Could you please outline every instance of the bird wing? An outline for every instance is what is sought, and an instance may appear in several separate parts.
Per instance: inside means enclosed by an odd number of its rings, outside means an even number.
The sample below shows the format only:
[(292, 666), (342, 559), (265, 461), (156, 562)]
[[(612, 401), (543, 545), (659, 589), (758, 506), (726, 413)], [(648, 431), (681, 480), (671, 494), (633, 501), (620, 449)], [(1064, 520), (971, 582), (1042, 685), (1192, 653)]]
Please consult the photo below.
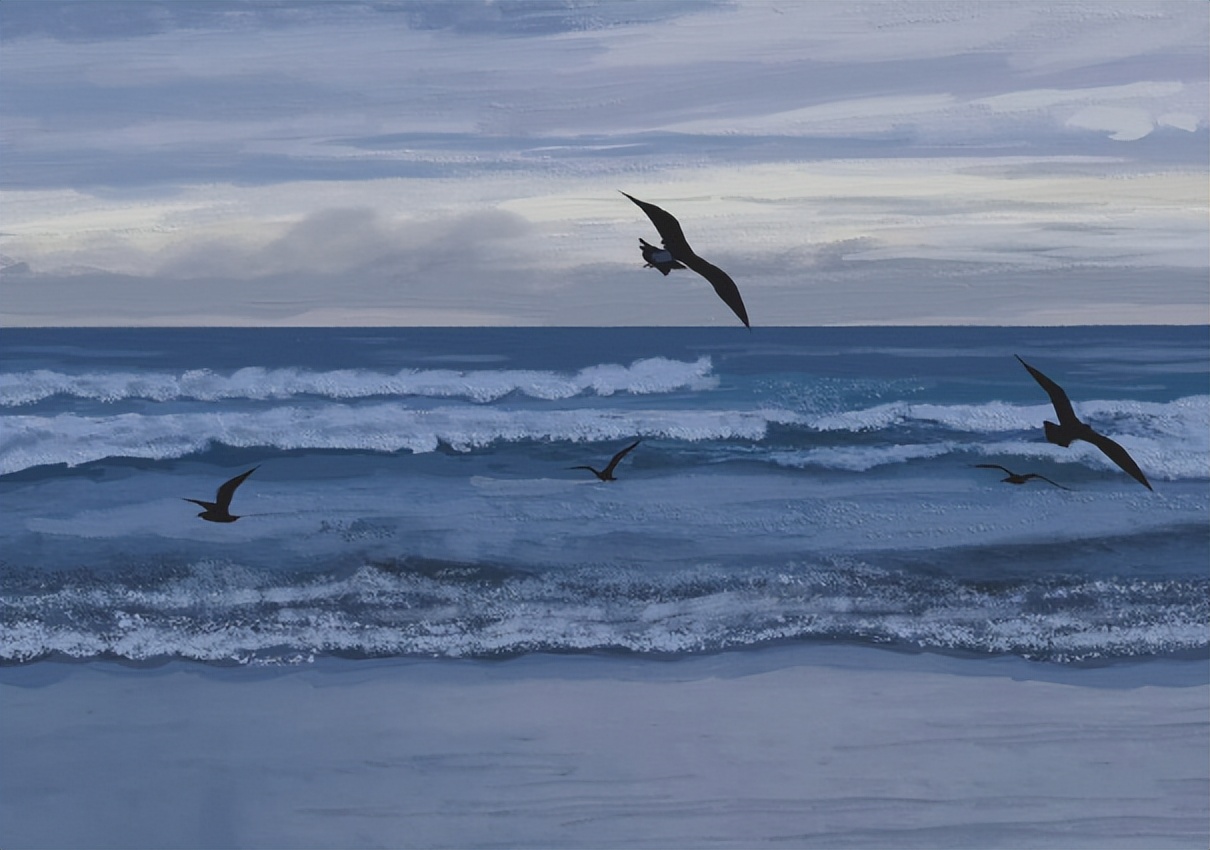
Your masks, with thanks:
[(1023, 476), (1025, 479), (1039, 479), (1051, 484), (1060, 489), (1068, 490), (1068, 488), (1040, 474), (1034, 473), (1029, 473)]
[(696, 272), (710, 282), (716, 293), (744, 324), (750, 328), (747, 312), (738, 288), (728, 274), (716, 266), (695, 255), (691, 255), (681, 259), (687, 267)]
[(1153, 489), (1144, 474), (1126, 450), (1113, 440), (1088, 428), (1086, 434), (1082, 438), (1096, 446), (1111, 460), (1140, 483), (1149, 489)]
[(1016, 475), (1012, 471), (1000, 465), (994, 464), (975, 464), (975, 468), (986, 468), (997, 469), (1004, 472), (1009, 475)]
[(220, 486), (217, 491), (216, 498), (216, 503), (225, 510), (229, 507), (236, 489), (242, 484), (245, 479), (255, 471), (259, 467), (255, 467), (231, 479)]
[(1076, 416), (1068, 396), (1061, 387), (1042, 373), (1028, 364), (1018, 356), (1014, 355), (1047, 393), (1056, 412), (1060, 425), (1079, 424), (1079, 420)]
[(677, 259), (683, 260), (680, 254), (689, 254), (693, 253), (683, 233), (681, 226), (675, 217), (658, 206), (640, 200), (626, 193), (621, 193), (642, 209), (657, 229), (664, 246), (675, 255)]
[(604, 471), (605, 475), (610, 475), (623, 457), (636, 447), (642, 440), (637, 440), (613, 456), (610, 462)]
[(218, 507), (216, 504), (194, 499), (182, 497), (185, 501), (193, 503), (202, 507), (208, 511), (216, 509)]

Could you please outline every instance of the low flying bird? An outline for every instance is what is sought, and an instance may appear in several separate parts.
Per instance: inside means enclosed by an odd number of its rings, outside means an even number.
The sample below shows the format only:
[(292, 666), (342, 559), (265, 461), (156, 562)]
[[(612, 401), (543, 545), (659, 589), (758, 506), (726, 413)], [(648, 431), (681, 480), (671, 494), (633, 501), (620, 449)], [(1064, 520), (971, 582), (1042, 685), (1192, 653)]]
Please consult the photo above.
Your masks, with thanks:
[(705, 278), (713, 287), (716, 293), (746, 326), (750, 327), (748, 316), (737, 286), (727, 273), (698, 256), (689, 245), (676, 218), (658, 206), (640, 200), (622, 191), (621, 193), (642, 209), (655, 226), (662, 240), (663, 250), (659, 249), (640, 238), (641, 252), (647, 267), (655, 268), (666, 276), (673, 270), (688, 268)]
[(1046, 477), (1036, 473), (1017, 474), (1002, 466), (995, 464), (975, 464), (975, 468), (982, 468), (997, 469), (1006, 473), (1008, 477), (1000, 480), (1003, 482), (1020, 485), (1024, 484), (1033, 479), (1038, 479), (1049, 483), (1058, 488), (1067, 490), (1071, 489), (1059, 484)]
[(215, 498), (215, 502), (208, 502), (194, 499), (184, 498), (184, 500), (201, 506), (206, 509), (196, 515), (201, 518), (208, 521), (220, 523), (232, 523), (241, 517), (233, 515), (228, 511), (235, 491), (259, 466), (257, 466), (225, 482), (218, 488)]
[(1097, 432), (1090, 426), (1078, 418), (1066, 393), (1060, 386), (1018, 356), (1014, 355), (1047, 393), (1060, 422), (1043, 421), (1046, 439), (1050, 442), (1067, 448), (1073, 441), (1082, 440), (1095, 445), (1111, 460), (1149, 490), (1153, 489), (1144, 474), (1126, 450), (1113, 440)]
[(635, 448), (641, 442), (641, 438), (614, 455), (607, 466), (602, 470), (598, 470), (590, 466), (584, 465), (571, 467), (568, 469), (582, 469), (590, 471), (599, 479), (606, 482), (616, 480), (613, 472), (622, 458)]

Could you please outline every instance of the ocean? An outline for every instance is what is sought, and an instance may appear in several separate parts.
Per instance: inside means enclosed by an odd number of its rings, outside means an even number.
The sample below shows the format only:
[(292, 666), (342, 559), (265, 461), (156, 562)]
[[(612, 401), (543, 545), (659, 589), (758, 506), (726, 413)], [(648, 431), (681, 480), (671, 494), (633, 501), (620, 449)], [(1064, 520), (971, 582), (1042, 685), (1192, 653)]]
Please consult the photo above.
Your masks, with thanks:
[[(509, 658), (537, 653), (598, 654), (659, 659), (801, 643), (875, 646), (988, 660), (1006, 657), (1080, 666), (1207, 657), (1210, 639), (1210, 328), (1196, 327), (618, 328), (6, 329), (0, 337), (0, 664), (24, 666), (63, 661), (288, 666), (335, 658)], [(1062, 384), (1081, 417), (1128, 449), (1155, 488), (1149, 492), (1086, 442), (1064, 448), (1045, 442), (1041, 423), (1055, 414), (1014, 353)], [(205, 523), (185, 498), (211, 500), (220, 483), (255, 467), (233, 498), (234, 524)], [(573, 466), (597, 466), (637, 439), (609, 483)], [(981, 462), (1046, 476), (1017, 487)]]

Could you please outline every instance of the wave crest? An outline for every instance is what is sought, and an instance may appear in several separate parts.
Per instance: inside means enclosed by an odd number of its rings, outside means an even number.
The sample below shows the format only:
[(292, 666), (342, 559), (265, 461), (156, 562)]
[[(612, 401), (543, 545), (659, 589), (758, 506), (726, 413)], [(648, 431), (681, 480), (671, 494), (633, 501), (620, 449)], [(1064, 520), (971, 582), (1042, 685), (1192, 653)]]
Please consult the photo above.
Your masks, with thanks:
[(639, 395), (711, 389), (717, 385), (709, 356), (702, 356), (692, 363), (659, 357), (636, 360), (631, 365), (597, 364), (570, 374), (537, 370), (426, 370), (406, 369), (390, 374), (366, 370), (339, 370), (319, 372), (293, 368), (277, 369), (246, 367), (224, 376), (205, 369), (176, 373), (134, 373), (114, 372), (71, 374), (45, 370), (0, 375), (0, 404), (11, 407), (29, 405), (58, 395), (111, 403), (132, 399), (157, 401), (280, 400), (306, 396), (348, 400), (378, 397), (404, 397), (459, 398), (486, 404), (513, 393), (544, 400), (565, 399), (588, 393), (603, 396), (625, 393)]

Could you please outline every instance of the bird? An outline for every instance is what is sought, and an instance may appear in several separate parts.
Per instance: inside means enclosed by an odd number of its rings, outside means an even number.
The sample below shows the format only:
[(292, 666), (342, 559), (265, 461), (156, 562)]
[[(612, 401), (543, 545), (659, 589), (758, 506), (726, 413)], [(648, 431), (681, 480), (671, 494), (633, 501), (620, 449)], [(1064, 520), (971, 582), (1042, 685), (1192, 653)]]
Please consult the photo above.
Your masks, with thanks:
[(257, 466), (225, 482), (218, 488), (215, 498), (215, 502), (209, 502), (187, 498), (183, 500), (202, 506), (205, 510), (197, 514), (198, 517), (211, 522), (222, 523), (229, 523), (234, 522), (241, 517), (229, 513), (229, 509), (235, 490), (260, 466)]
[(1099, 433), (1077, 417), (1065, 391), (1051, 379), (1027, 363), (1018, 355), (1014, 355), (1047, 393), (1060, 422), (1043, 421), (1047, 441), (1067, 448), (1073, 441), (1082, 440), (1094, 445), (1123, 470), (1149, 490), (1153, 489), (1143, 472), (1125, 449), (1113, 440)]
[(598, 470), (590, 466), (584, 465), (571, 467), (568, 469), (582, 469), (590, 471), (600, 480), (606, 482), (616, 480), (613, 474), (614, 470), (620, 461), (642, 441), (640, 439), (631, 444), (614, 455), (607, 466), (602, 470)]
[(671, 270), (687, 268), (699, 274), (709, 282), (722, 300), (747, 327), (751, 328), (746, 309), (737, 286), (727, 273), (697, 255), (686, 240), (680, 224), (674, 216), (656, 205), (639, 200), (625, 192), (620, 192), (642, 209), (655, 226), (662, 240), (663, 250), (659, 249), (640, 238), (641, 251), (647, 267), (657, 268), (665, 277)]
[(1006, 473), (1008, 477), (1001, 479), (1003, 482), (1020, 485), (1026, 483), (1032, 479), (1039, 479), (1061, 489), (1068, 490), (1070, 489), (1053, 481), (1045, 476), (1035, 473), (1018, 474), (1013, 472), (1005, 467), (995, 464), (975, 464), (975, 468), (982, 468), (997, 469)]

